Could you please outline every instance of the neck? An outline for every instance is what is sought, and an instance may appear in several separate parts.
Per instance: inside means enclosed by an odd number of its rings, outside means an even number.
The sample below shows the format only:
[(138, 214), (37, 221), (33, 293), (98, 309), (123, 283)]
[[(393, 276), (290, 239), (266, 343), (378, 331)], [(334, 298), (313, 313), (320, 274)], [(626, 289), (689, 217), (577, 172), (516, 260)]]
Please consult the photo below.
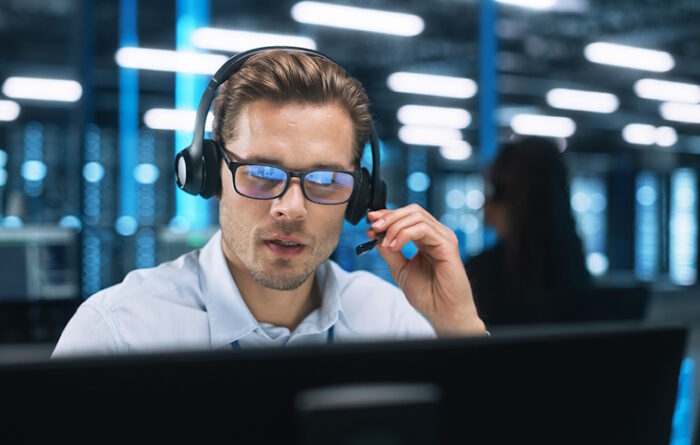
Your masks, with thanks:
[(268, 288), (257, 283), (252, 277), (248, 271), (232, 253), (227, 252), (225, 244), (223, 248), (229, 270), (247, 306), (257, 321), (285, 327), (292, 331), (314, 310), (321, 306), (321, 296), (315, 281), (315, 273), (310, 276), (302, 285), (295, 289), (287, 291)]

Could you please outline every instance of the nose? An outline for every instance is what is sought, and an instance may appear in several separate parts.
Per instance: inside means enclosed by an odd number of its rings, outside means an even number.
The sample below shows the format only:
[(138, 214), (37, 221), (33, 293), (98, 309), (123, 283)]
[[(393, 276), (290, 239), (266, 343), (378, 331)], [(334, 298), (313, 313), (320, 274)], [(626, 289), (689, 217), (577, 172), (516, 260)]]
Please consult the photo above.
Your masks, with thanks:
[(293, 178), (284, 194), (274, 200), (270, 208), (270, 213), (275, 219), (300, 220), (305, 219), (307, 213), (306, 204), (306, 200), (303, 194), (299, 178)]

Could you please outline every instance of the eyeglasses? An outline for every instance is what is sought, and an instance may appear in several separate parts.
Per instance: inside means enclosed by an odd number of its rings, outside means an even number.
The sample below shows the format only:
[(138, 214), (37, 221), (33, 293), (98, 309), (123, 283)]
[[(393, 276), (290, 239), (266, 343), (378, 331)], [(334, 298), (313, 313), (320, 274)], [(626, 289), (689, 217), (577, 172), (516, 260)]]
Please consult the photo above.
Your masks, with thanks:
[(230, 160), (225, 151), (221, 149), (225, 161), (232, 174), (234, 189), (241, 195), (249, 198), (263, 200), (274, 199), (284, 194), (289, 186), (292, 177), (300, 178), (303, 195), (311, 202), (327, 205), (341, 204), (347, 202), (351, 196), (358, 178), (358, 172), (325, 169), (302, 171), (292, 171), (277, 166), (252, 163), (241, 163)]

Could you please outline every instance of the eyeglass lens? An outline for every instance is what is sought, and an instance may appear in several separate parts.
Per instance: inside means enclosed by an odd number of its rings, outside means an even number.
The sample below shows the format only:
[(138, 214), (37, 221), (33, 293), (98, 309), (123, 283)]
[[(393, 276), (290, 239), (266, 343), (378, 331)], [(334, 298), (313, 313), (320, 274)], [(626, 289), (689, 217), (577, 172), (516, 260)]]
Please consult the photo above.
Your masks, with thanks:
[[(234, 180), (237, 192), (250, 198), (261, 199), (272, 199), (281, 195), (284, 191), (287, 181), (287, 171), (272, 166), (260, 165), (242, 165), (236, 171)], [(346, 172), (325, 170), (315, 170), (303, 174), (303, 190), (305, 195), (310, 201), (323, 204), (339, 204), (347, 201), (352, 193), (354, 184), (354, 176)]]

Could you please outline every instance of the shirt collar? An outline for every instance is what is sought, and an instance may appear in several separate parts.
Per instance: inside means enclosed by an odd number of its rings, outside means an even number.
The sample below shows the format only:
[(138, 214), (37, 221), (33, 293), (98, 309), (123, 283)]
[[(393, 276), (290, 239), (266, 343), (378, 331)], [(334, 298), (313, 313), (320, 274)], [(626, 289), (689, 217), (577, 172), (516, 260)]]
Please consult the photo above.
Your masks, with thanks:
[[(223, 252), (221, 233), (220, 229), (201, 250), (199, 259), (200, 271), (200, 285), (209, 320), (211, 348), (215, 349), (225, 346), (257, 330), (264, 332), (245, 303), (232, 277)], [(292, 335), (303, 335), (321, 333), (337, 322), (342, 312), (339, 286), (330, 261), (326, 260), (316, 271), (316, 277), (322, 296), (322, 305), (303, 320)]]

